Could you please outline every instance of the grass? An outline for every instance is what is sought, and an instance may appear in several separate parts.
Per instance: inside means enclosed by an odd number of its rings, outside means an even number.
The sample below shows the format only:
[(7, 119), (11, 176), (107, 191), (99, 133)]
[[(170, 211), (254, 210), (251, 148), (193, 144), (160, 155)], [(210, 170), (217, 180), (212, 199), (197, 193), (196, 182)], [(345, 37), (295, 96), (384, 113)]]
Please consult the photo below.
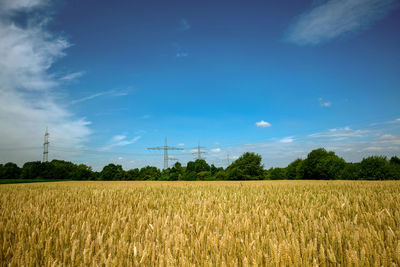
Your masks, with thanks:
[(267, 181), (221, 182), (70, 182), (0, 185), (0, 261), (2, 265), (21, 266), (71, 265), (162, 266), (244, 266), (252, 265), (273, 266), (281, 265), (306, 266), (316, 265), (325, 266), (396, 266), (400, 264), (400, 182), (390, 181)]
[(25, 183), (34, 183), (51, 182), (62, 181), (66, 181), (66, 180), (48, 179), (0, 179), (0, 184), (8, 184)]

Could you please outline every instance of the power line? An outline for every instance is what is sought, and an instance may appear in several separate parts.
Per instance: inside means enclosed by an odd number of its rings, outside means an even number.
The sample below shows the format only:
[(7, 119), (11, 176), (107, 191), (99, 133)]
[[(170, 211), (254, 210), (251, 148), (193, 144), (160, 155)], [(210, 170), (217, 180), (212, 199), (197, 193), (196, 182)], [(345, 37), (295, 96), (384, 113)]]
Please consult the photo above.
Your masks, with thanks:
[(135, 153), (124, 152), (110, 151), (99, 150), (93, 149), (75, 148), (61, 147), (55, 146), (51, 146), (51, 149), (56, 151), (65, 152), (76, 153), (95, 154), (97, 155), (102, 154), (109, 155), (113, 155), (117, 154), (118, 155), (137, 156), (156, 156), (152, 154), (148, 154), (142, 153), (143, 154)]
[(169, 159), (168, 154), (168, 150), (183, 150), (183, 148), (172, 147), (168, 147), (167, 142), (167, 137), (165, 137), (165, 142), (164, 146), (155, 147), (149, 148), (146, 149), (151, 150), (163, 150), (164, 152), (164, 169), (167, 169), (168, 167), (168, 161)]

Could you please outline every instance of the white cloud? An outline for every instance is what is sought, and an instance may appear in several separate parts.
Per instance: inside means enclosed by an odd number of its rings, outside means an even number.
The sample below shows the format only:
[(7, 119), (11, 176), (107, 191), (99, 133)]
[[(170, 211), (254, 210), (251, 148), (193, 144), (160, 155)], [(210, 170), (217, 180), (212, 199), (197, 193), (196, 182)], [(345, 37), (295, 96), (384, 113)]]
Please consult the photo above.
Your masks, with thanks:
[(111, 141), (114, 142), (118, 142), (123, 140), (127, 138), (126, 137), (125, 135), (117, 135), (113, 137), (112, 137)]
[(184, 143), (180, 143), (176, 146), (183, 147), (184, 145)]
[(293, 137), (286, 137), (282, 139), (279, 141), (282, 143), (291, 143), (295, 140), (294, 139)]
[(187, 20), (183, 18), (180, 20), (180, 24), (178, 28), (179, 31), (186, 31), (190, 29), (191, 27), (191, 26)]
[[(309, 135), (309, 137), (320, 138), (336, 138), (341, 137), (345, 138), (354, 137), (362, 137), (369, 133), (369, 131), (367, 130), (353, 130), (349, 127), (343, 127), (345, 128), (331, 129), (329, 131), (317, 133)], [(345, 139), (338, 139), (338, 141), (343, 140)]]
[(119, 97), (120, 96), (124, 96), (128, 95), (128, 93), (127, 91), (109, 90), (108, 91), (104, 91), (92, 94), (92, 95), (87, 96), (77, 99), (71, 101), (71, 104), (82, 103), (80, 102), (85, 102), (92, 99), (107, 95)]
[(291, 27), (288, 34), (287, 39), (292, 42), (299, 45), (316, 45), (347, 34), (356, 32), (365, 29), (376, 21), (386, 16), (392, 10), (398, 6), (397, 0), (330, 0), (325, 1), (302, 14)]
[(3, 0), (1, 1), (0, 2), (0, 13), (8, 13), (18, 11), (27, 11), (34, 8), (38, 8), (47, 5), (49, 1), (47, 0)]
[(329, 101), (324, 101), (323, 98), (320, 98), (318, 99), (320, 106), (325, 107), (329, 107), (333, 104)]
[(101, 92), (90, 95), (79, 99), (73, 100), (72, 99), (71, 104), (74, 104), (83, 102), (99, 97), (104, 95), (109, 94), (109, 91), (103, 91), (105, 92)]
[(37, 15), (24, 26), (18, 26), (11, 20), (13, 12), (22, 12), (47, 5), (47, 1), (35, 1), (12, 0), (8, 1), (1, 1), (0, 6), (0, 110), (0, 147), (38, 147), (38, 150), (27, 151), (21, 150), (8, 151), (6, 155), (0, 150), (0, 157), (8, 161), (13, 161), (20, 164), (28, 160), (39, 160), (41, 156), (41, 146), (43, 142), (44, 129), (49, 128), (51, 145), (78, 145), (85, 141), (91, 132), (88, 126), (91, 123), (84, 118), (76, 118), (72, 112), (63, 106), (55, 96), (60, 81), (56, 80), (55, 76), (49, 70), (54, 62), (65, 55), (65, 49), (69, 47), (69, 43), (64, 38), (55, 36), (45, 29), (47, 17), (41, 18)]
[(76, 79), (84, 75), (84, 74), (83, 70), (82, 72), (78, 72), (70, 73), (60, 78), (60, 80), (65, 81), (71, 81)]
[(270, 123), (263, 120), (262, 120), (258, 122), (256, 122), (256, 126), (262, 128), (271, 127), (272, 125)]
[(382, 151), (386, 149), (387, 148), (374, 146), (368, 146), (370, 147), (366, 147), (360, 150), (361, 151)]
[(209, 150), (213, 153), (217, 153), (221, 152), (221, 149), (220, 148), (217, 148)]
[(385, 134), (381, 136), (377, 139), (380, 140), (384, 141), (391, 140), (396, 140), (397, 138), (396, 136), (389, 134)]
[(142, 136), (135, 136), (134, 138), (127, 140), (125, 135), (116, 135), (111, 139), (110, 144), (106, 145), (107, 146), (102, 147), (102, 150), (109, 150), (115, 147), (117, 147), (129, 145), (136, 143), (141, 137)]

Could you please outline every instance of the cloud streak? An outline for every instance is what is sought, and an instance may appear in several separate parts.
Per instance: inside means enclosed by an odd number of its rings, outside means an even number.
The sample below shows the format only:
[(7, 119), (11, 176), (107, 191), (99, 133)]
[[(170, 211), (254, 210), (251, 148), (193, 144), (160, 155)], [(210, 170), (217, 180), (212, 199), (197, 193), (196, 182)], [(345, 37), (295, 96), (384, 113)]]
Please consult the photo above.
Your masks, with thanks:
[(375, 22), (385, 17), (389, 12), (399, 6), (396, 0), (330, 0), (318, 5), (300, 15), (288, 31), (287, 40), (298, 45), (316, 45), (327, 42), (333, 39), (367, 29), (370, 26)]
[(83, 70), (82, 72), (78, 72), (70, 73), (60, 78), (60, 80), (65, 81), (71, 81), (76, 79), (84, 75), (84, 74)]
[(107, 95), (112, 96), (124, 96), (128, 95), (128, 92), (124, 91), (108, 90), (110, 91), (104, 91), (100, 92), (84, 97), (77, 99), (71, 101), (71, 104), (75, 104), (88, 101), (89, 100), (103, 96)]
[(130, 145), (135, 143), (142, 137), (140, 136), (136, 136), (131, 139), (127, 139), (127, 136), (123, 135), (117, 135), (113, 137), (112, 138), (110, 144), (107, 145), (101, 148), (103, 149), (100, 150), (109, 150), (115, 147), (118, 147)]

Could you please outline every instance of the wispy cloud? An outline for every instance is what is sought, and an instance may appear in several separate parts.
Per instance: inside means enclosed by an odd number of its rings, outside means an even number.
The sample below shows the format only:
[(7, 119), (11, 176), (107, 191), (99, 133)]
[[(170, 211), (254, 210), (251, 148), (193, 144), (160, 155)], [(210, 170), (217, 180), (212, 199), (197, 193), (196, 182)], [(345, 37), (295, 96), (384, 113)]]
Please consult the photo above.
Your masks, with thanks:
[(83, 102), (96, 98), (107, 95), (110, 96), (117, 96), (115, 97), (121, 96), (125, 96), (129, 94), (128, 92), (124, 90), (120, 91), (116, 90), (111, 90), (107, 91), (104, 91), (100, 92), (77, 99), (71, 101), (71, 104), (75, 104)]
[[(40, 8), (49, 4), (46, 0), (27, 1), (23, 0), (15, 0), (11, 1), (0, 1), (0, 112), (0, 146), (30, 147), (35, 146), (40, 146), (46, 126), (49, 127), (51, 142), (55, 144), (62, 142), (67, 145), (76, 145), (84, 142), (91, 132), (89, 127), (90, 122), (83, 118), (78, 118), (68, 109), (57, 101), (56, 92), (61, 82), (50, 70), (54, 62), (66, 55), (65, 51), (70, 45), (66, 39), (52, 33), (46, 29), (46, 23), (50, 18), (41, 14)], [(7, 156), (0, 152), (0, 158), (5, 158), (10, 161), (21, 163), (28, 160), (40, 160), (40, 151), (21, 151), (7, 152)], [(23, 13), (34, 9), (37, 11), (35, 18), (28, 18), (28, 23), (23, 27), (19, 26), (13, 19), (15, 13)]]
[(310, 134), (309, 137), (320, 138), (333, 138), (344, 137), (348, 138), (351, 137), (363, 137), (370, 132), (367, 130), (353, 130), (349, 127), (345, 127), (343, 128), (339, 128), (337, 129), (335, 128), (328, 131), (318, 133)]
[(354, 33), (358, 31), (364, 30), (378, 20), (386, 16), (389, 12), (399, 6), (397, 0), (331, 0), (325, 1), (320, 4), (301, 14), (289, 30), (287, 37), (289, 41), (299, 45), (315, 45), (326, 42), (332, 39), (340, 37), (350, 33)]
[(213, 148), (215, 149), (211, 149), (210, 152), (214, 153), (218, 153), (222, 151), (221, 150), (220, 148)]
[(113, 137), (112, 137), (111, 141), (114, 142), (118, 142), (123, 140), (127, 138), (126, 137), (125, 135), (117, 135)]
[(134, 144), (136, 142), (142, 137), (140, 136), (136, 136), (131, 139), (127, 139), (127, 136), (123, 135), (117, 135), (113, 137), (112, 137), (110, 142), (111, 143), (107, 145), (103, 147), (102, 146), (102, 150), (110, 150), (111, 148), (123, 146)]
[(176, 146), (183, 147), (184, 145), (184, 143), (180, 143)]
[(86, 73), (82, 71), (80, 72), (78, 72), (70, 73), (60, 78), (60, 80), (65, 81), (71, 81), (76, 79), (84, 75)]
[(294, 139), (293, 137), (287, 137), (280, 139), (280, 142), (283, 143), (291, 143), (295, 140)]
[(180, 31), (186, 31), (190, 29), (191, 27), (191, 26), (187, 20), (183, 18), (180, 21), (178, 29)]
[(318, 101), (320, 105), (320, 106), (325, 107), (331, 107), (332, 103), (329, 101), (324, 101), (324, 100), (323, 98), (319, 98)]
[(263, 120), (260, 121), (255, 123), (257, 127), (264, 128), (273, 126), (270, 124), (270, 123)]
[(400, 145), (400, 135), (384, 134), (378, 138), (374, 141), (381, 143), (389, 143), (393, 144)]
[(71, 104), (74, 104), (84, 102), (101, 96), (106, 95), (110, 93), (110, 91), (103, 91), (105, 92), (101, 92), (90, 95), (79, 99), (73, 100), (72, 99)]

